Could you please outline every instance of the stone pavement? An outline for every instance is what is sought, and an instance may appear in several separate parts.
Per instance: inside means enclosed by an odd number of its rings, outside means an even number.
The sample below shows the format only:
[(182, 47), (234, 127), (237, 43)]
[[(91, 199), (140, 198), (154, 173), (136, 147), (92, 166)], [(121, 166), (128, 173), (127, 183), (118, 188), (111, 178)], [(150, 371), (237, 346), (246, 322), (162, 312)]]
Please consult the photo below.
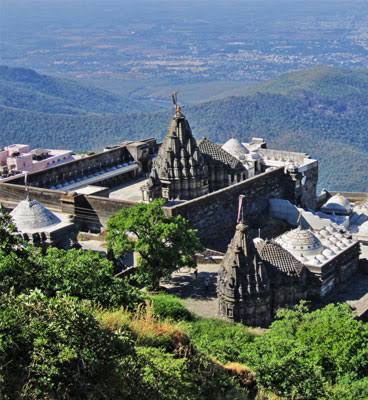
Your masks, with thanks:
[[(196, 279), (192, 269), (184, 268), (177, 272), (173, 273), (171, 280), (163, 283), (160, 285), (166, 288), (167, 292), (181, 297), (186, 307), (192, 312), (202, 317), (212, 318), (217, 317), (217, 304), (216, 291), (217, 277), (219, 266), (218, 264), (200, 264), (198, 267), (198, 276)], [(368, 287), (368, 274), (358, 273), (343, 287), (320, 303), (314, 305), (316, 309), (329, 303), (347, 302), (353, 306), (358, 302), (359, 306), (363, 299), (367, 299)]]
[(182, 298), (185, 305), (190, 311), (202, 317), (217, 317), (217, 303), (216, 292), (217, 276), (219, 265), (217, 264), (200, 264), (198, 267), (198, 276), (196, 279), (192, 269), (184, 268), (177, 272), (173, 273), (171, 280), (162, 284), (161, 286), (165, 287), (168, 293), (174, 294)]

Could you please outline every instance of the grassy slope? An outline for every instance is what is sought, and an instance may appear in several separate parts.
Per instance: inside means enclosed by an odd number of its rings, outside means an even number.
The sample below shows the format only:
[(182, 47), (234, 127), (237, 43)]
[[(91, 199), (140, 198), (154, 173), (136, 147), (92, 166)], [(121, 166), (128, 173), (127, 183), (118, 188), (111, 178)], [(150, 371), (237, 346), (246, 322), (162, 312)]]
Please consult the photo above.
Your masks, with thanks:
[[(262, 136), (271, 144), (278, 147), (306, 151), (321, 160), (321, 185), (337, 190), (368, 190), (368, 179), (366, 169), (368, 158), (368, 71), (349, 71), (323, 68), (309, 71), (300, 71), (285, 75), (276, 80), (247, 90), (247, 96), (231, 97), (186, 108), (185, 112), (197, 137), (205, 135), (218, 142), (223, 142), (233, 135), (247, 141), (251, 136)], [(99, 148), (104, 145), (122, 140), (150, 136), (162, 137), (165, 133), (170, 116), (170, 111), (151, 114), (82, 114), (72, 115), (73, 110), (67, 115), (36, 112), (35, 108), (25, 111), (19, 102), (11, 107), (0, 107), (1, 142), (8, 142), (7, 138), (12, 137), (19, 142), (30, 142), (34, 145), (65, 147), (81, 150), (92, 148)], [(103, 109), (102, 99), (95, 102)], [(32, 140), (28, 140), (32, 132)]]

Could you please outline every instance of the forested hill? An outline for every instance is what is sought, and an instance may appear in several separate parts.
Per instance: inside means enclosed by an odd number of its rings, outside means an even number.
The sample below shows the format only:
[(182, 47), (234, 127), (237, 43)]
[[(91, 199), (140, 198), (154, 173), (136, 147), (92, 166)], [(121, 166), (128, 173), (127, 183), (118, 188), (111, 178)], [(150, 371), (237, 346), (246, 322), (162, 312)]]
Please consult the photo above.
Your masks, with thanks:
[(144, 104), (135, 102), (101, 89), (84, 86), (73, 80), (62, 79), (40, 74), (33, 70), (22, 68), (13, 68), (0, 65), (0, 106), (35, 112), (42, 112), (50, 114), (66, 114), (70, 115), (90, 113), (117, 113), (149, 110)]
[[(262, 136), (272, 145), (280, 148), (306, 151), (321, 161), (320, 176), (320, 184), (334, 190), (368, 190), (368, 71), (349, 71), (325, 68), (287, 74), (275, 80), (244, 91), (244, 96), (226, 98), (185, 108), (185, 113), (196, 137), (206, 136), (221, 143), (234, 135), (245, 141), (254, 136)], [(108, 114), (94, 113), (79, 113), (75, 115), (35, 111), (33, 106), (25, 107), (10, 106), (1, 107), (0, 114), (1, 143), (6, 144), (12, 136), (12, 141), (29, 142), (34, 145), (64, 147), (80, 150), (95, 148), (129, 138), (152, 136), (162, 137), (165, 133), (172, 110), (155, 114), (139, 113)], [(100, 107), (104, 106), (100, 100)]]

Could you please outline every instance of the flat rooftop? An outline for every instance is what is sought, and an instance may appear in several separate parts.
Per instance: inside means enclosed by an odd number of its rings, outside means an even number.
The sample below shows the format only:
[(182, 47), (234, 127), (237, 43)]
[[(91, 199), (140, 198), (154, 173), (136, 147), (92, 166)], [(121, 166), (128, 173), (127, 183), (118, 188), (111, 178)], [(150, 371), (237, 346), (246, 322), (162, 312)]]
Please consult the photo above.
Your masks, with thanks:
[(112, 167), (101, 171), (99, 171), (92, 175), (84, 177), (77, 181), (70, 181), (63, 185), (58, 185), (55, 187), (51, 187), (51, 189), (57, 189), (65, 191), (69, 191), (84, 188), (88, 186), (94, 186), (94, 184), (107, 179), (138, 169), (138, 165), (135, 161), (130, 163), (127, 163), (117, 166)]
[(121, 185), (114, 187), (109, 193), (109, 198), (120, 200), (134, 202), (138, 202), (136, 203), (142, 202), (142, 194), (141, 187), (146, 183), (148, 179), (143, 178), (133, 182), (127, 182)]

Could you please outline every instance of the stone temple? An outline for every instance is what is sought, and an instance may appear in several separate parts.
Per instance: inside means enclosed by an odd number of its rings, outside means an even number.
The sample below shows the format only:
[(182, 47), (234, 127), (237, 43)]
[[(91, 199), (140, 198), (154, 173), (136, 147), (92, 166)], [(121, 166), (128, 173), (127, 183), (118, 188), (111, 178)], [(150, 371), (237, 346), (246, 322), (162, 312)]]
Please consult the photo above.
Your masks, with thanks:
[[(14, 177), (0, 183), (0, 202), (11, 211), (19, 229), (28, 240), (64, 246), (63, 237), (68, 243), (72, 230), (98, 236), (104, 231), (109, 218), (121, 209), (158, 198), (166, 200), (164, 211), (167, 216), (183, 215), (198, 232), (199, 238), (209, 253), (223, 254), (218, 283), (218, 297), (219, 313), (222, 317), (250, 325), (268, 326), (278, 308), (295, 304), (302, 299), (318, 302), (324, 301), (347, 282), (356, 271), (368, 264), (368, 193), (337, 193), (325, 190), (317, 194), (319, 164), (306, 153), (270, 148), (264, 138), (250, 137), (246, 143), (230, 136), (224, 144), (214, 142), (208, 138), (196, 138), (186, 117), (177, 105), (162, 144), (154, 138), (128, 141), (106, 147), (103, 151), (78, 158), (50, 168), (46, 171), (36, 171), (28, 175), (29, 193), (31, 200), (24, 201), (26, 188), (22, 177)], [(244, 220), (238, 223), (238, 199), (244, 198), (243, 210)]]
[(234, 237), (221, 263), (218, 281), (218, 291), (219, 311), (220, 315), (230, 320), (244, 323), (248, 325), (261, 326), (265, 327), (269, 325), (275, 313), (279, 308), (296, 304), (301, 300), (319, 301), (340, 285), (348, 281), (357, 271), (360, 251), (359, 243), (348, 234), (337, 227), (330, 226), (317, 232), (308, 227), (304, 227), (300, 221), (298, 227), (270, 240), (266, 240), (259, 238), (253, 240), (248, 236), (244, 223), (238, 224)]

